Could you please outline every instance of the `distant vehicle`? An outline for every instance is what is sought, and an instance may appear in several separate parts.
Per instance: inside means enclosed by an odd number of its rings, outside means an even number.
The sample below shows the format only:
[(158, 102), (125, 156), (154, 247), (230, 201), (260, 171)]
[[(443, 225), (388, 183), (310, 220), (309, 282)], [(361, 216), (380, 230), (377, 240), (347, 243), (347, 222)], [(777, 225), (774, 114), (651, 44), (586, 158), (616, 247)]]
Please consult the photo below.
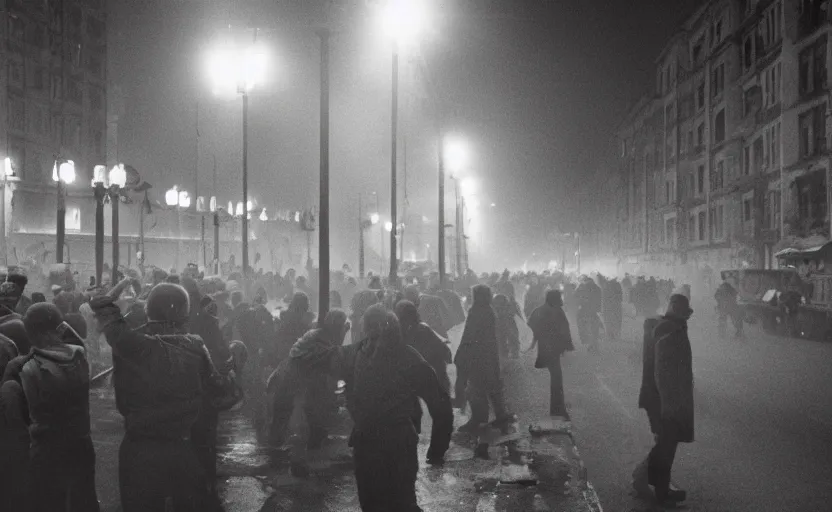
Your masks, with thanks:
[[(798, 336), (819, 341), (832, 340), (832, 242), (808, 248), (786, 248), (775, 254), (781, 268), (775, 270), (753, 269), (729, 270), (722, 272), (722, 276), (731, 278), (738, 288), (738, 305), (744, 310), (746, 321), (759, 322), (765, 331), (773, 334)], [(794, 312), (792, 329), (787, 328), (789, 312)]]

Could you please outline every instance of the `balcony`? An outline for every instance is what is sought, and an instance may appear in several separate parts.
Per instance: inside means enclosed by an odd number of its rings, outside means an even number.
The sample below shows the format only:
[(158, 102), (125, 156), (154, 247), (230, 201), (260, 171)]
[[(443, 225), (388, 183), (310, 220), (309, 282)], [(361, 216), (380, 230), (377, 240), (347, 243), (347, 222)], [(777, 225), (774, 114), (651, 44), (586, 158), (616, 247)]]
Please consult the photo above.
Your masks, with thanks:
[(826, 10), (828, 2), (825, 0), (803, 0), (803, 12), (798, 21), (798, 40), (810, 36), (823, 26), (829, 23), (829, 16)]

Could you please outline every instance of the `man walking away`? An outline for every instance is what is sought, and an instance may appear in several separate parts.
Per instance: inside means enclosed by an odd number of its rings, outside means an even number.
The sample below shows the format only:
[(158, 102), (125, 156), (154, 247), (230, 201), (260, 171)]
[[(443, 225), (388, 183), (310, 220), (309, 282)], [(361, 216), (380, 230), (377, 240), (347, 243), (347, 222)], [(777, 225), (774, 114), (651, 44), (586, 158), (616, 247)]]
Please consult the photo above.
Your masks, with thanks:
[(541, 369), (545, 368), (549, 370), (550, 376), (550, 416), (562, 416), (568, 420), (569, 416), (565, 403), (563, 385), (563, 378), (560, 360), (564, 352), (574, 350), (568, 320), (564, 311), (562, 297), (559, 290), (549, 290), (546, 295), (545, 304), (535, 309), (528, 321), (528, 325), (532, 330), (534, 337), (533, 346), (537, 345), (538, 352), (535, 368)]
[(89, 369), (81, 339), (71, 339), (72, 344), (63, 341), (75, 333), (64, 321), (59, 309), (54, 304), (38, 303), (29, 308), (24, 319), (24, 325), (33, 347), (29, 354), (16, 358), (7, 366), (6, 379), (18, 382), (23, 393), (24, 414), (28, 413), (31, 442), (29, 454), (29, 501), (33, 512), (65, 511), (70, 512), (95, 512), (99, 510), (95, 487), (95, 454), (90, 432), (89, 399)]
[(686, 500), (686, 493), (671, 486), (671, 471), (678, 443), (691, 443), (694, 436), (692, 355), (687, 330), (687, 322), (693, 312), (686, 296), (673, 294), (666, 314), (659, 319), (646, 319), (645, 324), (643, 363), (643, 380), (639, 400), (639, 407), (645, 409), (656, 441), (646, 460), (637, 467), (633, 474), (633, 486), (640, 495), (645, 496), (652, 494), (648, 486), (653, 485), (656, 500), (662, 505), (670, 505)]

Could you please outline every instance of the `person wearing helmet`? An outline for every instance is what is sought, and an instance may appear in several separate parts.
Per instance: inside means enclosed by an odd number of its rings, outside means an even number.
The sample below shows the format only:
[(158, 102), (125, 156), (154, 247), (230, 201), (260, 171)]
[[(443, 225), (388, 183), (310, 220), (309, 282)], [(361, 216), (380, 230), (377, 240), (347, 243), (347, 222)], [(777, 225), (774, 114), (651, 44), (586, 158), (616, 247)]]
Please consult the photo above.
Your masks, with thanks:
[(154, 510), (164, 510), (170, 506), (177, 511), (197, 512), (211, 509), (209, 485), (189, 437), (208, 396), (219, 396), (221, 392), (218, 376), (208, 352), (199, 336), (187, 334), (190, 305), (189, 296), (182, 286), (169, 283), (158, 284), (149, 292), (145, 308), (148, 321), (144, 332), (131, 330), (115, 302), (130, 280), (124, 280), (106, 295), (94, 298), (90, 305), (113, 353), (114, 383), (117, 409), (125, 417), (125, 434), (119, 450), (119, 487), (123, 512)]

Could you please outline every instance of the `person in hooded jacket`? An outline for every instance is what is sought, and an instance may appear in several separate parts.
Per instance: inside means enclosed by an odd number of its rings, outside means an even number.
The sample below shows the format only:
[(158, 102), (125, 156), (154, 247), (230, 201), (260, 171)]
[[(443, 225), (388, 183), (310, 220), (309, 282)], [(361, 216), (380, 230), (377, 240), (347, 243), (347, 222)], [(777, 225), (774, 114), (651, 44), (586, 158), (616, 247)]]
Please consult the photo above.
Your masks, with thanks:
[(457, 430), (465, 432), (473, 432), (489, 421), (489, 402), (496, 416), (495, 424), (505, 429), (515, 416), (507, 411), (504, 400), (496, 330), (496, 317), (491, 304), (492, 299), (491, 290), (487, 285), (476, 285), (472, 291), (473, 302), (467, 317), (461, 341), (454, 360), (458, 372), (455, 387), (455, 394), (457, 399), (466, 394), (471, 406), (472, 413), (469, 421)]
[(563, 378), (561, 363), (561, 357), (565, 352), (574, 350), (568, 319), (563, 309), (563, 302), (560, 290), (549, 290), (546, 295), (545, 304), (535, 309), (528, 321), (528, 325), (533, 333), (534, 339), (533, 343), (538, 349), (535, 368), (548, 370), (550, 374), (550, 416), (561, 416), (569, 419), (564, 397)]
[[(420, 512), (414, 488), (419, 467), (417, 451), (422, 413), (419, 398), (425, 402), (432, 419), (432, 432), (427, 457), (428, 464), (440, 465), (449, 446), (453, 425), (453, 415), (449, 398), (429, 364), (413, 348), (406, 345), (402, 339), (401, 328), (395, 314), (376, 304), (369, 308), (363, 316), (365, 338), (356, 344), (329, 349), (329, 373), (346, 384), (347, 408), (354, 422), (349, 444), (352, 448), (359, 501), (363, 512)], [(325, 366), (320, 353), (313, 357), (322, 361), (321, 366)]]
[(367, 310), (372, 306), (380, 302), (380, 298), (377, 290), (371, 289), (364, 289), (356, 292), (353, 296), (350, 309), (351, 313), (350, 319), (352, 327), (351, 330), (351, 343), (358, 343), (364, 338), (362, 317)]
[(185, 512), (197, 512), (211, 509), (209, 486), (190, 437), (208, 395), (217, 400), (221, 399), (224, 386), (203, 342), (198, 336), (187, 333), (190, 306), (188, 294), (181, 286), (167, 283), (159, 284), (149, 292), (146, 304), (148, 323), (143, 332), (134, 330), (129, 327), (115, 301), (130, 282), (125, 279), (104, 296), (93, 299), (90, 305), (113, 353), (116, 406), (125, 419), (125, 435), (119, 450), (119, 487), (123, 512), (137, 512), (173, 510)]
[(417, 350), (433, 369), (446, 392), (450, 393), (450, 381), (447, 371), (447, 365), (452, 363), (452, 355), (447, 339), (443, 338), (420, 319), (419, 313), (415, 305), (406, 299), (397, 303), (394, 311), (399, 320), (402, 330), (402, 335), (405, 343)]
[(644, 461), (637, 466), (633, 473), (633, 487), (640, 496), (653, 496), (661, 505), (673, 505), (686, 499), (685, 491), (674, 488), (671, 484), (671, 472), (678, 444), (694, 442), (694, 413), (692, 352), (686, 324), (693, 312), (687, 297), (676, 293), (670, 297), (667, 313), (659, 319), (649, 318), (644, 322), (643, 373), (642, 384), (639, 396), (639, 407), (645, 410), (656, 442)]
[(29, 452), (29, 509), (35, 512), (50, 512), (58, 510), (73, 512), (94, 512), (100, 510), (95, 489), (95, 454), (91, 437), (89, 407), (89, 369), (82, 340), (64, 320), (60, 311), (54, 304), (43, 303), (31, 306), (24, 317), (24, 324), (33, 347), (29, 354), (16, 358), (7, 366), (3, 380), (15, 382), (20, 385), (22, 414), (28, 424), (31, 441)]
[(336, 392), (337, 380), (324, 373), (328, 367), (331, 348), (342, 346), (345, 337), (350, 328), (346, 313), (338, 309), (328, 311), (322, 326), (308, 331), (292, 348), (288, 358), (281, 362), (269, 378), (267, 387), (270, 399), (271, 417), (268, 427), (269, 443), (275, 448), (287, 441), (291, 417), (300, 417), (304, 425), (299, 428), (297, 439), (292, 443), (291, 470), (295, 476), (307, 476), (306, 451), (320, 448), (327, 437), (337, 411)]

